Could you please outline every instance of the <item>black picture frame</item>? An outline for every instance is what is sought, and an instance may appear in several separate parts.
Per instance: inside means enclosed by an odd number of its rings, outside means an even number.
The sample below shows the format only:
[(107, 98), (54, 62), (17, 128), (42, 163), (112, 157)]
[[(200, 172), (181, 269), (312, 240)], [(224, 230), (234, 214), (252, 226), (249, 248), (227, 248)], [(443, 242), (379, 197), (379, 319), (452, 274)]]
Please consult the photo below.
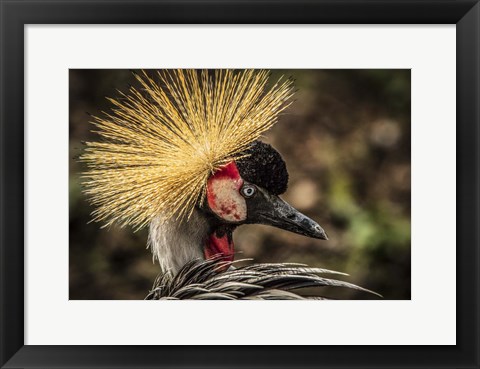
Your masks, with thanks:
[[(124, 368), (154, 367), (163, 368), (412, 368), (479, 368), (479, 209), (479, 131), (480, 7), (478, 0), (390, 1), (386, 0), (302, 1), (237, 1), (184, 1), (84, 0), (70, 1), (1, 0), (1, 154), (0, 169), (1, 175), (0, 202), (1, 268), (0, 363), (2, 368), (62, 367), (67, 368), (119, 367)], [(456, 128), (457, 168), (457, 275), (457, 345), (451, 346), (168, 346), (24, 346), (24, 180), (24, 120), (24, 24), (129, 24), (184, 23), (305, 24), (456, 24), (457, 98)], [(442, 224), (438, 231), (447, 231)]]

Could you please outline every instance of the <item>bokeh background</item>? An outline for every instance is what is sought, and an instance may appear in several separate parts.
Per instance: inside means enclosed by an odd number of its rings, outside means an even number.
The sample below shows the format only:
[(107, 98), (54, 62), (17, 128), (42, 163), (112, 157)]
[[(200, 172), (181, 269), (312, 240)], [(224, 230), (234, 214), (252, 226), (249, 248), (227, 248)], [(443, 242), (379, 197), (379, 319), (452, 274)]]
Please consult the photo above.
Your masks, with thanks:
[[(281, 117), (278, 124), (266, 134), (264, 141), (272, 144), (284, 157), (290, 176), (289, 188), (282, 198), (320, 224), (329, 233), (329, 241), (316, 240), (266, 226), (245, 224), (234, 232), (235, 247), (240, 253), (237, 258), (252, 258), (257, 262), (295, 262), (346, 272), (351, 276), (341, 278), (380, 293), (386, 299), (410, 299), (411, 293), (411, 181), (410, 70), (364, 70), (273, 70), (271, 81), (283, 75), (294, 77), (297, 90), (295, 101)], [(84, 168), (76, 161), (82, 150), (82, 141), (97, 140), (92, 132), (89, 114), (98, 115), (111, 107), (105, 97), (115, 97), (136, 81), (129, 70), (70, 70), (69, 82), (70, 96), (70, 241), (69, 247), (70, 299), (144, 299), (159, 271), (158, 264), (153, 264), (150, 251), (146, 250), (147, 230), (136, 232), (129, 228), (100, 228), (101, 224), (90, 222), (90, 207), (81, 191), (79, 175)], [(343, 299), (368, 299), (376, 297), (347, 289), (330, 289), (323, 294), (329, 297)]]

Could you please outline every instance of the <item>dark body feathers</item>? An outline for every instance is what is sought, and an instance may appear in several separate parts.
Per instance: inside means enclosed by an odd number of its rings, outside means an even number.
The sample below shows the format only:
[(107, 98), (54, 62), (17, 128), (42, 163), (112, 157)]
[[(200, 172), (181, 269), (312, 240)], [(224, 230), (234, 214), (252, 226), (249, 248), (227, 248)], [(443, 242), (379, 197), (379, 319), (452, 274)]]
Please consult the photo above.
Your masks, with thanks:
[[(173, 277), (168, 273), (159, 276), (155, 282), (153, 287), (146, 299), (151, 300), (178, 299), (225, 300), (248, 299), (259, 299), (263, 300), (278, 299), (284, 300), (313, 299), (327, 299), (321, 295), (311, 296), (302, 296), (298, 289), (316, 287), (314, 288), (331, 287), (341, 287), (354, 289), (370, 293), (376, 293), (350, 283), (321, 276), (323, 274), (345, 274), (319, 268), (311, 268), (301, 264), (286, 263), (264, 264), (253, 264), (236, 268), (231, 267), (234, 262), (226, 261), (220, 256), (205, 260), (195, 260), (188, 263)], [(227, 271), (222, 271), (226, 267), (230, 267)]]

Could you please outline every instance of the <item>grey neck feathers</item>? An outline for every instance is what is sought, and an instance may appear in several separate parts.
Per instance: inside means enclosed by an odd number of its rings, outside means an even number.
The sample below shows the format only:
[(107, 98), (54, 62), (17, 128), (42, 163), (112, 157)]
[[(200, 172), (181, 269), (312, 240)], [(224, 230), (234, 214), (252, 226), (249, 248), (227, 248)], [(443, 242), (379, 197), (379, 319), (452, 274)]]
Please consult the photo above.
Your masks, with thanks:
[(203, 249), (211, 228), (207, 219), (199, 210), (195, 209), (190, 218), (180, 221), (174, 218), (166, 221), (158, 217), (153, 220), (150, 225), (147, 247), (151, 248), (154, 260), (157, 259), (163, 272), (169, 272), (175, 275), (183, 265), (190, 261), (195, 259), (204, 258)]

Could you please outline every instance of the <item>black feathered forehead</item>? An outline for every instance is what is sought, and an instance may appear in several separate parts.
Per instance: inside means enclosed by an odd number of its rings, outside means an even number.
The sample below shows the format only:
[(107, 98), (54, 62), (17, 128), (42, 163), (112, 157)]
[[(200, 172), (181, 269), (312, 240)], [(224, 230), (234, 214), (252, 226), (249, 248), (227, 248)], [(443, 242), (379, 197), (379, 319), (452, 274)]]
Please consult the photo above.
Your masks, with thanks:
[(241, 176), (247, 181), (264, 188), (272, 194), (279, 195), (283, 193), (287, 190), (288, 182), (288, 174), (284, 160), (278, 152), (270, 145), (260, 141), (256, 141), (243, 153), (251, 155), (241, 159), (236, 162), (238, 168)]

